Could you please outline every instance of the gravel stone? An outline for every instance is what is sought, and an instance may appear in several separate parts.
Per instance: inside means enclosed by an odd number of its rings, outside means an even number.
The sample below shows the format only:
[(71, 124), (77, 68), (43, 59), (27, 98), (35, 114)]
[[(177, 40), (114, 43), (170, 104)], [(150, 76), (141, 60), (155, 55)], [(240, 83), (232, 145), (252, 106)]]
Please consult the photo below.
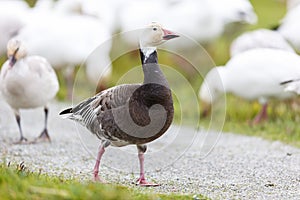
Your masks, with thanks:
[[(269, 141), (259, 138), (227, 133), (220, 134), (212, 132), (208, 133), (204, 130), (198, 131), (185, 127), (172, 126), (164, 136), (149, 145), (145, 158), (146, 176), (149, 180), (161, 184), (158, 188), (139, 188), (143, 191), (152, 191), (167, 194), (173, 192), (190, 194), (195, 199), (199, 199), (197, 194), (201, 194), (214, 199), (300, 199), (300, 149), (275, 141)], [(23, 162), (29, 171), (34, 171), (69, 179), (75, 178), (83, 182), (92, 181), (92, 172), (99, 142), (95, 136), (91, 134), (84, 128), (69, 120), (60, 118), (57, 113), (67, 107), (66, 103), (51, 102), (50, 107), (49, 132), (53, 142), (25, 145), (13, 145), (12, 142), (19, 139), (18, 129), (12, 112), (7, 104), (0, 100), (0, 162), (9, 162), (15, 165)], [(139, 173), (137, 154), (135, 145), (120, 148), (108, 147), (103, 157), (100, 172), (101, 178), (109, 182), (134, 187)], [(39, 135), (43, 128), (43, 108), (21, 111), (21, 117), (24, 134), (31, 141)]]

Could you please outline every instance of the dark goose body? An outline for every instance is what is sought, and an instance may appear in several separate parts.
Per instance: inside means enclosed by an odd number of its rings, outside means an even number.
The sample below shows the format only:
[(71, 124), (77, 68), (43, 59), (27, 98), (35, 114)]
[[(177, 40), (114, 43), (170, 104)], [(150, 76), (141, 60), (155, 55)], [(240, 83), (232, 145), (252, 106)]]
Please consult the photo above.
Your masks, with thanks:
[(149, 56), (145, 56), (142, 50), (140, 50), (141, 59), (143, 64), (144, 80), (143, 84), (129, 84), (119, 85), (103, 91), (95, 96), (84, 101), (73, 108), (67, 109), (61, 112), (60, 115), (71, 114), (69, 118), (79, 122), (97, 136), (100, 140), (105, 141), (114, 146), (122, 146), (130, 144), (144, 144), (152, 141), (163, 135), (172, 123), (174, 113), (172, 95), (167, 81), (159, 67), (157, 60), (157, 53), (155, 49)]

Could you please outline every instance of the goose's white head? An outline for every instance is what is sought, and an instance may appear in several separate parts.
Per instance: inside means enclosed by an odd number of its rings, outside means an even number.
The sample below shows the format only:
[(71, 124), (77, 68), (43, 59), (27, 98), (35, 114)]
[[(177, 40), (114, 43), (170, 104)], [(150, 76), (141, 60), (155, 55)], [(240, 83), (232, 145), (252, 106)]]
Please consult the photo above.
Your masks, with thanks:
[(7, 45), (7, 54), (9, 61), (10, 66), (12, 66), (20, 59), (24, 58), (27, 54), (26, 48), (24, 46), (21, 41), (20, 41), (16, 39), (10, 39)]
[(140, 37), (140, 47), (143, 48), (149, 48), (153, 47), (154, 48), (159, 45), (163, 43), (168, 40), (178, 37), (180, 36), (170, 31), (163, 28), (162, 27), (160, 24), (153, 22), (145, 28), (144, 29)]

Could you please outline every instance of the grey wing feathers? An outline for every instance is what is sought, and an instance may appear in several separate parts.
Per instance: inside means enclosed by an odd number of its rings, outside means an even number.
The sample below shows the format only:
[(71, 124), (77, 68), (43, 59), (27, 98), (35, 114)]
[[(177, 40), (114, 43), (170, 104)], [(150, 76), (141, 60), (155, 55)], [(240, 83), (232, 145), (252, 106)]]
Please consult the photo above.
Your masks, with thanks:
[(84, 126), (94, 133), (101, 131), (102, 127), (101, 123), (96, 119), (98, 114), (107, 110), (125, 105), (128, 100), (131, 96), (134, 91), (141, 85), (139, 84), (125, 84), (110, 88), (101, 92), (93, 97), (90, 98), (82, 102), (76, 106), (72, 108), (67, 109), (61, 112), (60, 115), (69, 114), (67, 118), (80, 122)]
[(95, 109), (100, 106), (102, 110), (108, 110), (106, 109), (116, 108), (120, 106), (123, 106), (128, 100), (136, 89), (142, 85), (139, 84), (125, 84), (117, 86), (116, 86), (108, 90), (102, 91), (106, 93), (99, 93), (98, 98), (95, 99), (92, 103), (92, 107)]

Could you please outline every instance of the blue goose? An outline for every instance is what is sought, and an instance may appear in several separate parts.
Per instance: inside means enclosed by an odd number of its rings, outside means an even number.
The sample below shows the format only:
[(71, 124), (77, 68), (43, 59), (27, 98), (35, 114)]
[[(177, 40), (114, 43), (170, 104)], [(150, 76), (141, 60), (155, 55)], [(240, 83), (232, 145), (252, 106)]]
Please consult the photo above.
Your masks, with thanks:
[(147, 148), (146, 144), (158, 138), (166, 132), (172, 122), (174, 113), (172, 95), (167, 81), (158, 64), (156, 46), (167, 40), (178, 37), (175, 33), (162, 28), (158, 23), (152, 23), (143, 30), (140, 39), (140, 52), (142, 65), (144, 76), (144, 82), (141, 84), (129, 84), (119, 85), (105, 90), (90, 98), (85, 100), (74, 107), (63, 110), (60, 114), (81, 124), (100, 139), (100, 144), (95, 166), (93, 171), (95, 181), (101, 181), (98, 175), (101, 157), (109, 145), (119, 147), (132, 144), (137, 146), (140, 169), (140, 176), (136, 184), (143, 186), (157, 186), (157, 184), (147, 182), (144, 173), (144, 154)]
[(27, 56), (26, 48), (22, 42), (12, 38), (7, 45), (7, 54), (9, 59), (2, 66), (0, 77), (0, 87), (3, 97), (13, 110), (18, 124), (20, 135), (20, 139), (18, 143), (26, 143), (27, 139), (23, 135), (21, 125), (19, 109), (30, 109), (44, 106), (45, 118), (45, 127), (41, 134), (35, 141), (50, 141), (50, 139), (47, 128), (47, 122), (48, 112), (47, 103), (54, 98), (59, 88), (57, 77), (53, 69), (46, 59), (40, 56)]

